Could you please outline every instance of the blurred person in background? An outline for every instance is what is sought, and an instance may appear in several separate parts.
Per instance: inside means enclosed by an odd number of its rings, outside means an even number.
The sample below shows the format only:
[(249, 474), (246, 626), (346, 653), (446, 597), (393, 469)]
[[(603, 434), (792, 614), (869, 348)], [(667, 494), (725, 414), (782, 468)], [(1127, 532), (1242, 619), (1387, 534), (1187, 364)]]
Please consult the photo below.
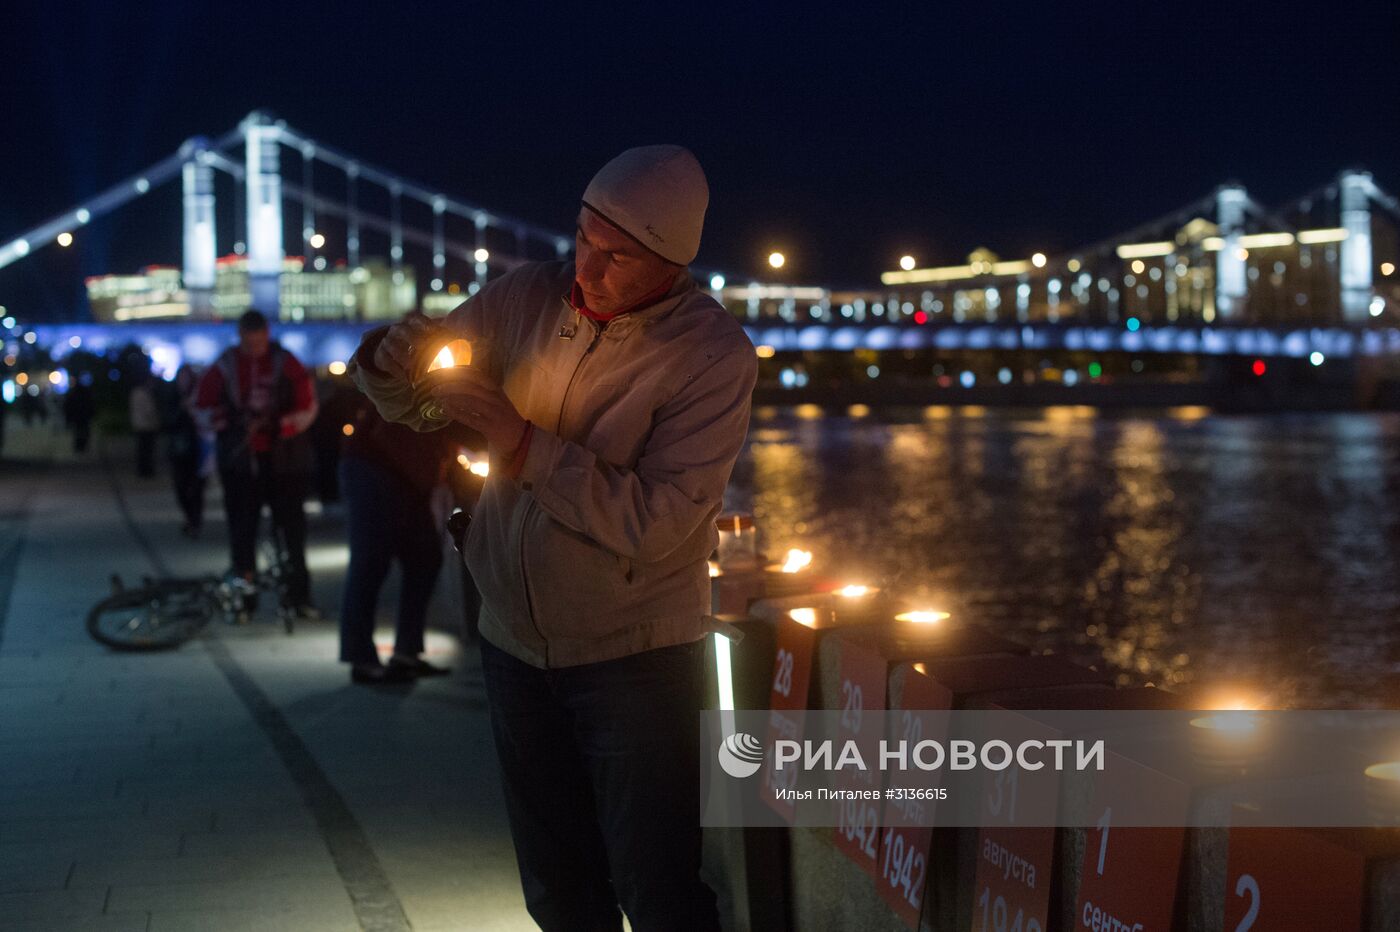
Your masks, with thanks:
[(198, 537), (202, 527), (206, 482), (204, 437), (198, 424), (196, 403), (199, 377), (193, 366), (184, 363), (178, 369), (173, 383), (165, 394), (163, 423), (166, 435), (167, 453), (176, 500), (183, 517), (182, 533), (191, 538)]
[(155, 395), (153, 375), (148, 371), (137, 374), (128, 399), (130, 425), (136, 440), (137, 475), (143, 478), (150, 478), (156, 474), (155, 465), (156, 437), (162, 425)]
[(64, 397), (63, 406), (63, 414), (66, 423), (72, 432), (74, 454), (81, 454), (85, 452), (89, 443), (92, 423), (96, 408), (91, 374), (86, 372), (74, 373), (70, 370), (71, 382), (69, 390)]
[[(433, 501), (469, 432), (457, 428), (425, 433), (383, 419), (365, 397), (357, 395), (352, 418), (344, 427), (345, 440), (339, 462), (339, 488), (346, 507), (350, 556), (341, 608), (340, 660), (351, 665), (352, 682), (371, 685), (404, 682), (450, 672), (423, 659), (427, 611), (441, 568), (443, 552), (442, 516)], [(386, 664), (381, 661), (373, 637), (380, 590), (395, 559), (400, 566), (401, 576), (393, 651)]]
[[(195, 405), (216, 433), (216, 453), (227, 521), (233, 574), (251, 584), (256, 574), (256, 544), (263, 505), (270, 507), (274, 531), (285, 554), (290, 575), (283, 605), (303, 617), (318, 617), (310, 598), (310, 582), (305, 555), (307, 527), (304, 506), (311, 467), (311, 449), (304, 434), (318, 413), (312, 378), (297, 358), (271, 338), (266, 316), (252, 309), (238, 319), (238, 343), (222, 353), (199, 382)], [(244, 604), (251, 610), (255, 601), (255, 592)]]

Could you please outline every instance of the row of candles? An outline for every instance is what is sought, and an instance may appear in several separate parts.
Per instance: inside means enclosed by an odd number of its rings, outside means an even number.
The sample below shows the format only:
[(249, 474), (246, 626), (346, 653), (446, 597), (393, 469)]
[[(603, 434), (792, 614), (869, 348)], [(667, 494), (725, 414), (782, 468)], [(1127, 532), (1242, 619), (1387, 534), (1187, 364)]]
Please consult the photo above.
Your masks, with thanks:
[[(1191, 719), (1193, 754), (1208, 772), (1222, 777), (1243, 774), (1262, 756), (1268, 739), (1264, 727), (1261, 701), (1236, 693), (1203, 704), (1212, 713)], [(1371, 816), (1386, 824), (1400, 824), (1400, 759), (1373, 764), (1364, 769), (1368, 807)], [(789, 609), (787, 615), (793, 622), (816, 628), (823, 619), (842, 616), (841, 602), (858, 603), (880, 593), (880, 588), (860, 583), (849, 583), (831, 591), (837, 599), (836, 607), (803, 606)], [(781, 562), (768, 564), (763, 568), (770, 573), (794, 574), (809, 571), (813, 564), (813, 553), (795, 548), (787, 551)], [(893, 616), (896, 621), (921, 625), (935, 625), (951, 617), (948, 612), (929, 607), (918, 607), (899, 612)], [(751, 525), (732, 524), (728, 528), (721, 522), (722, 540), (726, 531), (752, 534)], [(710, 576), (718, 577), (725, 575), (727, 568), (716, 560), (710, 560)], [(738, 572), (753, 571), (756, 561), (742, 561)]]

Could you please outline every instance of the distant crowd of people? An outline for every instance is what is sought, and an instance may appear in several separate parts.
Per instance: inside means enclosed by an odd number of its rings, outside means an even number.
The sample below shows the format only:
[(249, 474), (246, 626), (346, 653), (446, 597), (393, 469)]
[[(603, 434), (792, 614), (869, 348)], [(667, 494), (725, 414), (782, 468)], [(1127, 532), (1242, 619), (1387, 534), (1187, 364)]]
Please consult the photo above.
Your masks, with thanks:
[[(443, 563), (443, 497), (438, 494), (454, 474), (449, 470), (461, 450), (480, 442), (472, 432), (459, 428), (426, 434), (384, 420), (354, 385), (325, 383), (321, 397), (310, 372), (294, 354), (272, 339), (266, 316), (251, 310), (238, 320), (238, 340), (202, 372), (186, 363), (166, 382), (147, 370), (134, 373), (127, 396), (127, 418), (135, 446), (135, 473), (144, 480), (155, 476), (161, 446), (182, 522), (181, 533), (193, 539), (203, 534), (208, 481), (216, 473), (222, 494), (230, 569), (249, 611), (257, 607), (258, 544), (264, 511), (269, 512), (272, 539), (286, 574), (281, 607), (303, 619), (317, 617), (306, 558), (307, 532), (306, 501), (314, 488), (321, 501), (343, 500), (350, 557), (340, 608), (340, 659), (350, 665), (352, 681), (372, 685), (404, 682), (449, 672), (423, 659), (428, 608)], [(90, 374), (74, 373), (61, 407), (76, 455), (89, 449), (98, 407)], [(373, 638), (379, 597), (390, 567), (397, 560), (402, 571), (394, 650), (382, 662)], [(47, 412), (19, 406), (28, 420), (47, 419)], [(464, 570), (470, 605), (474, 590)], [(458, 498), (470, 493), (459, 485), (454, 491)]]

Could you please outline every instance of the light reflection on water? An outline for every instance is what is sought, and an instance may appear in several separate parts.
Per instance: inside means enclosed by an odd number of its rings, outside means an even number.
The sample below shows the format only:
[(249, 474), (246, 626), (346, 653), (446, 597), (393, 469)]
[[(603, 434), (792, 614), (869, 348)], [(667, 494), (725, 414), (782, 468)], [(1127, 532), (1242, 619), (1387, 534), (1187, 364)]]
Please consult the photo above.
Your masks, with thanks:
[(1217, 682), (1246, 683), (1279, 706), (1394, 705), (1400, 690), (1400, 520), (1400, 415), (1342, 414), (1225, 417), (1195, 410), (1135, 416), (1073, 407), (1019, 412), (934, 408), (875, 411), (859, 418), (780, 409), (756, 410), (748, 447), (735, 470), (728, 505), (753, 511), (771, 554), (797, 545), (815, 551), (819, 570), (886, 586), (999, 630), (1035, 649), (1049, 649), (1114, 671), (1121, 681), (1185, 687)]

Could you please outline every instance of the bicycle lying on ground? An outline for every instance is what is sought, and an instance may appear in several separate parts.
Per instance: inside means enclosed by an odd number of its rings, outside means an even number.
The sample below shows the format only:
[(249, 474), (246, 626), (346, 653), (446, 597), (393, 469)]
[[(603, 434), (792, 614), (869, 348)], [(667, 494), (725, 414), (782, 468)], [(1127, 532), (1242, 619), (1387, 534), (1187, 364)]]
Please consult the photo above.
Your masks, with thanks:
[(118, 651), (150, 651), (174, 648), (190, 639), (216, 617), (230, 624), (247, 623), (255, 611), (259, 592), (276, 595), (278, 616), (288, 635), (293, 633), (297, 611), (286, 604), (292, 570), (282, 546), (269, 542), (264, 545), (267, 569), (258, 571), (252, 581), (231, 575), (217, 577), (144, 579), (140, 586), (127, 588), (116, 574), (112, 577), (113, 593), (91, 607), (86, 621), (88, 633), (99, 642)]

